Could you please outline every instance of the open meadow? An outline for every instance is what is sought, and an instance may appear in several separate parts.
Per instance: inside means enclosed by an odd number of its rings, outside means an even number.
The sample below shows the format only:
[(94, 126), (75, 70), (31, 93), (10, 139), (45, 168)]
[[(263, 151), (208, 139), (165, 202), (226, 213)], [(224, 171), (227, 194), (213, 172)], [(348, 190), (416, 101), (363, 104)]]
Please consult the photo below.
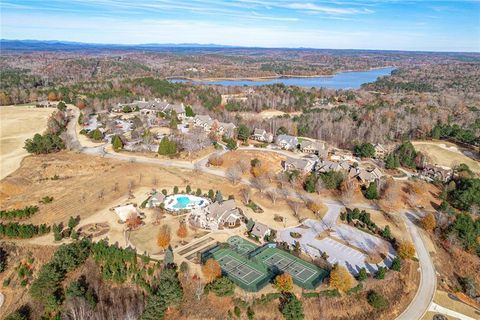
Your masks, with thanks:
[(28, 155), (27, 151), (23, 149), (24, 141), (29, 138), (33, 137), (34, 134), (43, 132), (47, 126), (47, 120), (50, 115), (55, 109), (49, 108), (36, 108), (33, 106), (2, 106), (0, 109), (0, 156), (1, 160), (0, 171), (0, 179), (2, 179), (20, 167), (20, 164), (23, 158)]
[(473, 151), (462, 148), (452, 143), (444, 141), (411, 141), (417, 151), (419, 151), (427, 155), (429, 163), (449, 167), (463, 163), (467, 164), (471, 170), (478, 174), (480, 173), (480, 162), (472, 158), (465, 155), (464, 153), (469, 152), (473, 154)]

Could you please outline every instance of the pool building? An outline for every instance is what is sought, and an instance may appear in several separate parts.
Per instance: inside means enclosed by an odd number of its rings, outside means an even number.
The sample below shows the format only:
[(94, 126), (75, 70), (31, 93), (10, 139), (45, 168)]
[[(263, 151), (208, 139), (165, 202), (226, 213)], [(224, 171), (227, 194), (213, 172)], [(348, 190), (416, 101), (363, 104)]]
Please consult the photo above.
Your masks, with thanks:
[(234, 228), (239, 226), (244, 218), (242, 213), (236, 205), (235, 200), (231, 199), (224, 201), (211, 203), (203, 208), (200, 208), (192, 211), (189, 217), (189, 220), (192, 225), (199, 228), (211, 230), (217, 230), (223, 228)]
[(223, 274), (244, 290), (251, 292), (256, 292), (260, 290), (273, 280), (278, 274), (287, 273), (291, 275), (295, 284), (305, 289), (315, 289), (323, 280), (328, 275), (328, 271), (320, 268), (297, 257), (283, 250), (279, 249), (272, 243), (259, 246), (238, 236), (234, 236), (228, 239), (227, 243), (223, 243), (200, 254), (202, 263), (211, 258), (217, 260), (221, 267)]

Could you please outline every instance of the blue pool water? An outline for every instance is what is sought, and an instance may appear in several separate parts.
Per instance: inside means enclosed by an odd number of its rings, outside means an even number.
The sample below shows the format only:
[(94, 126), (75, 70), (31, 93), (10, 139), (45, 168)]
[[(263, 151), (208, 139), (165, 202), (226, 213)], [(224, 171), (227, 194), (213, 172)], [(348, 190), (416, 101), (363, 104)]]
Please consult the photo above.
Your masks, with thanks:
[(176, 198), (177, 202), (173, 207), (178, 209), (182, 209), (186, 208), (189, 203), (191, 202), (190, 198), (186, 196), (181, 196), (183, 197), (178, 197)]
[(183, 79), (171, 79), (168, 81), (181, 83), (190, 82), (196, 84), (205, 84), (229, 86), (257, 86), (281, 83), (287, 85), (291, 85), (303, 87), (307, 87), (341, 89), (358, 89), (362, 84), (375, 81), (379, 77), (392, 74), (391, 73), (395, 68), (390, 67), (386, 68), (373, 69), (368, 71), (363, 71), (341, 72), (329, 77), (294, 78), (283, 78), (264, 80), (233, 80), (199, 81), (194, 81)]

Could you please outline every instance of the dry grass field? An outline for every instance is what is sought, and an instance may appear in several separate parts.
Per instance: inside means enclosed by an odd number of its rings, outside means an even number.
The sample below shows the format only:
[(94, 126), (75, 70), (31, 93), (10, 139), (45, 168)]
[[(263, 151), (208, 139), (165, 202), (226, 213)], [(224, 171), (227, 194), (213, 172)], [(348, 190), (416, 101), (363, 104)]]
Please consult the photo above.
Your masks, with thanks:
[(19, 168), (22, 160), (28, 153), (23, 148), (25, 140), (32, 137), (36, 133), (42, 133), (46, 128), (48, 116), (56, 109), (50, 108), (36, 108), (33, 106), (2, 106), (0, 109), (0, 156), (1, 160), (0, 169), (0, 180), (7, 176)]
[(452, 167), (457, 164), (464, 163), (468, 165), (470, 169), (480, 175), (480, 162), (468, 157), (461, 152), (467, 151), (466, 150), (452, 143), (444, 141), (413, 141), (412, 143), (416, 150), (426, 154), (431, 164), (437, 164), (443, 166)]

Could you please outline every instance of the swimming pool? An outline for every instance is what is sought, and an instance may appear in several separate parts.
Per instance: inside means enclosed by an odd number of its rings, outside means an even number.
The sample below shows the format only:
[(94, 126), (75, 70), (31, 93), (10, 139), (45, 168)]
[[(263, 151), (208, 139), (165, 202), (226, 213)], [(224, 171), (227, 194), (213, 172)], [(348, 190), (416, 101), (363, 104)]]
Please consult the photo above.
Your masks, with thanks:
[(171, 211), (188, 210), (206, 207), (210, 202), (206, 199), (201, 197), (190, 195), (178, 194), (180, 195), (175, 195), (167, 196), (164, 201), (165, 207), (166, 209)]

